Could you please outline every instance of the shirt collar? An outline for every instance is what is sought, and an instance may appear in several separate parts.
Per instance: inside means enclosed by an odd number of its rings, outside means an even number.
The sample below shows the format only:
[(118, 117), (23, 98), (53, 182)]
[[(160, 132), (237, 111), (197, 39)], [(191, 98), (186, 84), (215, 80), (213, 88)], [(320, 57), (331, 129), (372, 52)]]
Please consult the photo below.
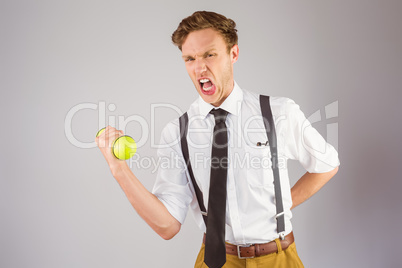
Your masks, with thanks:
[(236, 82), (234, 82), (234, 87), (231, 93), (230, 94), (219, 107), (216, 107), (204, 101), (200, 95), (198, 100), (199, 104), (199, 112), (201, 116), (206, 117), (212, 109), (216, 109), (220, 108), (223, 109), (231, 114), (238, 116), (243, 98), (243, 92)]

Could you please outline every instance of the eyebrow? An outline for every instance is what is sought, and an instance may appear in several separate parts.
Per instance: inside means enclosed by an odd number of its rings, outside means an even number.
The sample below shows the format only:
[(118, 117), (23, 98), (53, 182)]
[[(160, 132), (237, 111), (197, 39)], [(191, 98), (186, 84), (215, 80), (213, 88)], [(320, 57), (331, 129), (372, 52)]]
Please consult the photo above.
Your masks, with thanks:
[[(217, 49), (214, 48), (210, 49), (203, 53), (202, 55), (205, 56), (216, 51), (216, 50)], [(183, 59), (188, 58), (196, 58), (192, 55), (182, 55), (182, 57)]]

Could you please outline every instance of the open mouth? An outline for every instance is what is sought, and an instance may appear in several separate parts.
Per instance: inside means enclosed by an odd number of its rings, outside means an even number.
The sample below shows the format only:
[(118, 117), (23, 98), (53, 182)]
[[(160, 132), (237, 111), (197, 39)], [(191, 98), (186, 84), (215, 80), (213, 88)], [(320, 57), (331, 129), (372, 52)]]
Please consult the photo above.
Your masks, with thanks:
[(212, 95), (215, 91), (215, 85), (207, 78), (203, 78), (199, 80), (200, 86), (203, 93), (207, 95)]

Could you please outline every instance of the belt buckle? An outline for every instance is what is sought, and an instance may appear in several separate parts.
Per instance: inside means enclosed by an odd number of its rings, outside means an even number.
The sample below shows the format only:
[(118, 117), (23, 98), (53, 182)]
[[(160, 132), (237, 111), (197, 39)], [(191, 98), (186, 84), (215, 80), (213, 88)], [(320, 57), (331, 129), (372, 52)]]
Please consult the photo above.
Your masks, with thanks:
[(240, 247), (250, 247), (253, 245), (251, 244), (243, 244), (239, 245), (236, 245), (237, 247), (238, 258), (241, 259), (248, 259), (255, 258), (255, 256), (247, 257), (243, 257), (241, 256), (241, 252)]

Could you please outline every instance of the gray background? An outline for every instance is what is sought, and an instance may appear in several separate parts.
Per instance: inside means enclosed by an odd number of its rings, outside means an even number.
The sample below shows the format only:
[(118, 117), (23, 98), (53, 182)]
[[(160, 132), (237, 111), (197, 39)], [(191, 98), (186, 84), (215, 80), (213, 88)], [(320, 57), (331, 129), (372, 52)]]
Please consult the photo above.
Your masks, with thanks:
[[(177, 1), (8, 1), (0, 0), (0, 103), (1, 127), (0, 196), (0, 267), (192, 267), (201, 242), (201, 233), (195, 225), (190, 212), (180, 233), (172, 241), (164, 241), (155, 234), (134, 211), (111, 174), (99, 150), (78, 148), (67, 139), (65, 132), (65, 118), (71, 108), (83, 103), (115, 105), (115, 110), (106, 112), (108, 117), (137, 115), (151, 122), (151, 104), (163, 103), (174, 104), (184, 112), (197, 95), (182, 63), (180, 52), (170, 43), (170, 36), (182, 18), (197, 10), (211, 10), (223, 13), (237, 22), (239, 31), (240, 59), (235, 65), (235, 80), (245, 89), (276, 96), (287, 96), (298, 102), (307, 116), (321, 110), (324, 120), (313, 125), (325, 136), (328, 123), (338, 123), (338, 143), (341, 165), (339, 173), (313, 198), (294, 210), (293, 220), (299, 255), (307, 267), (400, 267), (402, 263), (400, 248), (401, 203), (399, 166), (402, 159), (400, 107), (402, 71), (402, 1), (379, 0), (321, 1)], [(74, 137), (83, 142), (91, 143), (98, 128), (98, 110), (85, 109), (74, 115), (71, 126)], [(161, 108), (156, 110), (154, 134), (158, 142), (163, 125), (179, 115), (171, 109)], [(152, 188), (156, 176), (150, 168), (132, 168), (148, 189)], [(325, 106), (338, 100), (338, 117), (326, 121), (323, 111)], [(157, 154), (146, 134), (146, 142), (137, 152), (142, 157), (153, 157)], [(131, 122), (125, 131), (137, 139), (142, 133), (138, 123)], [(304, 172), (298, 164), (292, 164), (292, 184)]]

